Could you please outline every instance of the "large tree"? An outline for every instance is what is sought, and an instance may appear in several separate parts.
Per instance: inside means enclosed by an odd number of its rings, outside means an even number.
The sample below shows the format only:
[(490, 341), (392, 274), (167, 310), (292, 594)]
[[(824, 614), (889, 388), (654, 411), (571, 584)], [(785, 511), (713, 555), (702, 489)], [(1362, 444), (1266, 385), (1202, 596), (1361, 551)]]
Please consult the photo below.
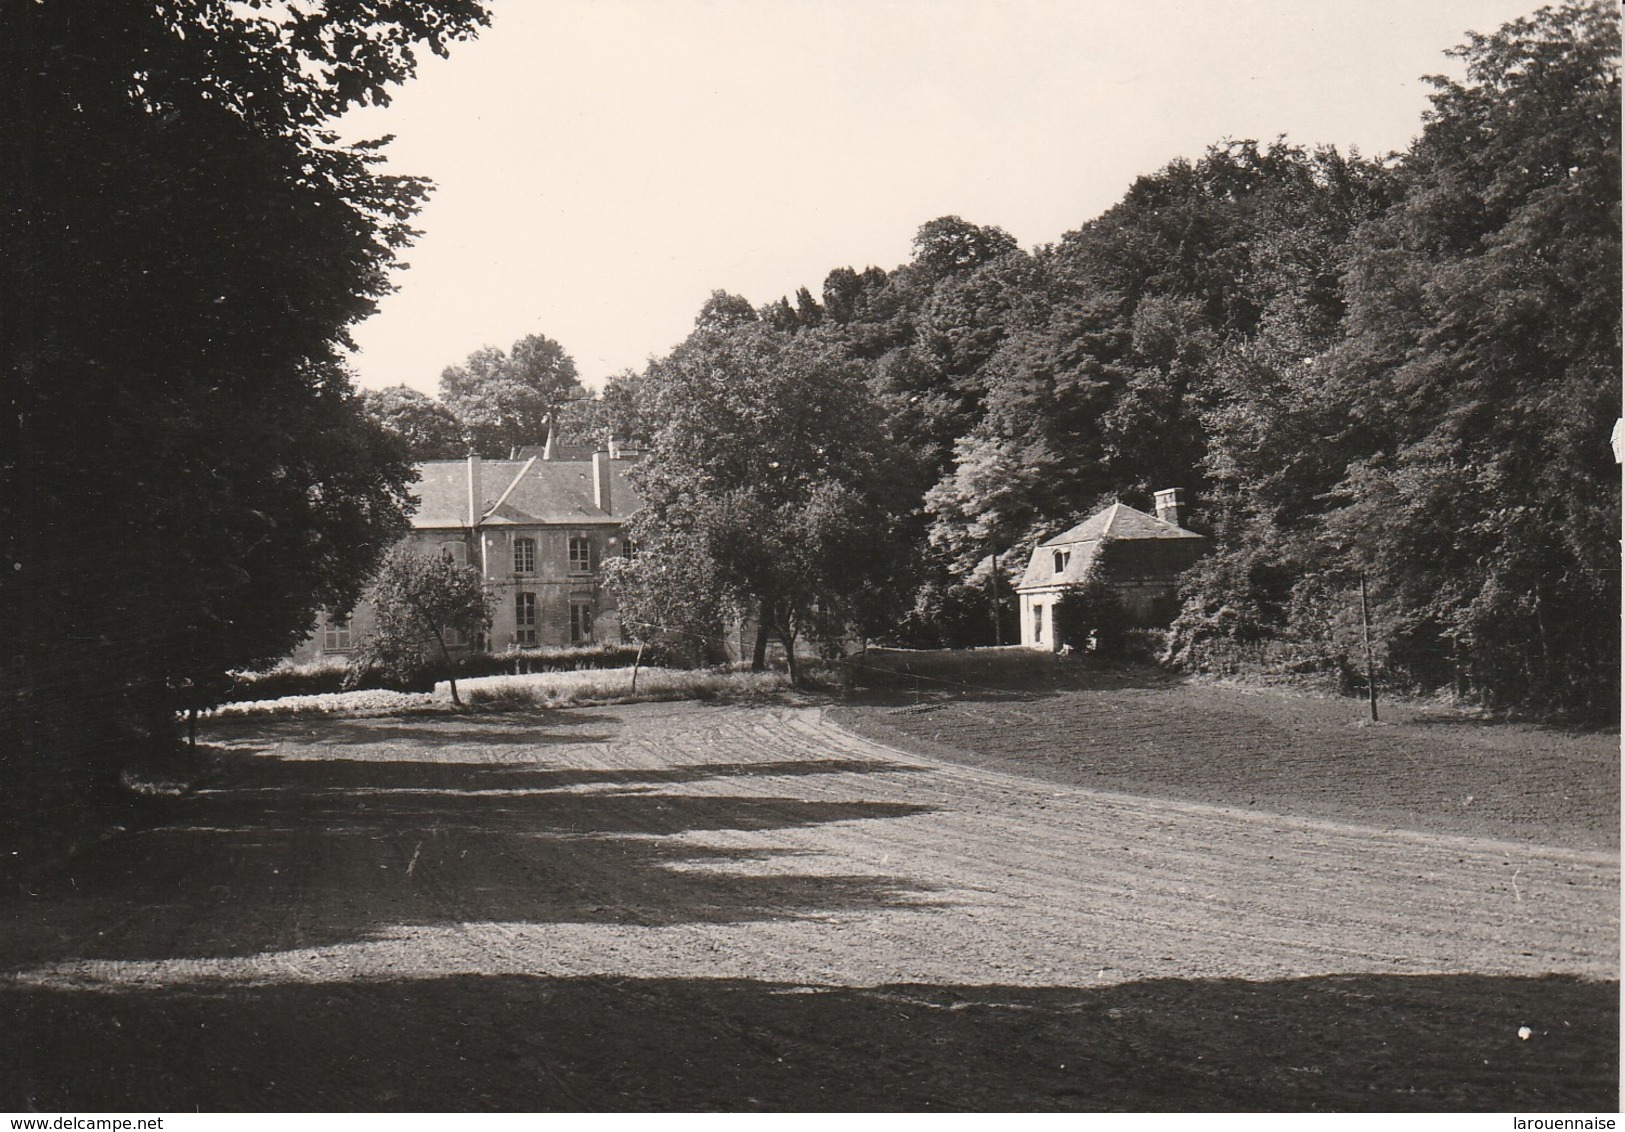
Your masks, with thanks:
[(489, 630), (495, 599), (485, 586), (479, 568), (459, 565), (448, 554), (423, 552), (401, 542), (386, 555), (367, 595), (375, 614), (374, 626), (353, 659), (355, 673), (372, 665), (396, 677), (410, 677), (423, 672), (445, 676), (454, 705), (464, 707), (457, 688), (458, 655), (453, 653), (454, 641), (473, 641)]
[(472, 353), (463, 364), (446, 367), (440, 379), (442, 401), (458, 419), (477, 452), (501, 459), (517, 446), (543, 444), (556, 415), (566, 403), (589, 396), (581, 384), (574, 361), (559, 343), (545, 336), (532, 334), (517, 341), (509, 352), (488, 345)]
[(228, 668), (262, 662), (287, 650), (310, 625), (315, 607), (352, 601), (381, 549), (400, 532), (409, 470), (403, 450), (365, 420), (338, 360), (350, 344), (346, 328), (371, 313), (427, 185), (378, 171), (378, 144), (342, 145), (327, 124), (350, 106), (387, 101), (388, 88), (411, 75), (420, 45), (441, 53), (486, 20), (476, 0), (364, 0), (284, 6), (197, 0), (56, 0), (0, 5), (8, 112), (0, 129), (0, 397), (0, 552), (0, 612), (10, 628), (0, 726), (9, 737), (4, 794), (16, 799), (41, 761), (115, 768), (130, 750), (130, 725), (162, 744), (175, 708), (192, 702)]
[(1343, 395), (1367, 443), (1334, 493), (1327, 535), (1345, 550), (1347, 565), (1370, 575), (1395, 626), (1394, 660), (1422, 678), (1449, 673), (1465, 690), (1502, 704), (1610, 712), (1617, 708), (1619, 581), (1619, 479), (1606, 438), (1621, 401), (1620, 87), (1618, 10), (1612, 4), (1571, 2), (1472, 39), (1454, 53), (1467, 64), (1465, 82), (1437, 78), (1425, 130), (1405, 160), (1406, 199), (1360, 234), (1352, 256), (1347, 337), (1327, 359), (1328, 379)]
[[(1606, 437), (1620, 404), (1619, 29), (1616, 10), (1597, 3), (1568, 3), (1479, 36), (1452, 53), (1467, 64), (1464, 81), (1439, 78), (1422, 134), (1389, 176), (1393, 202), (1351, 233), (1338, 260), (1342, 274), (1319, 316), (1282, 318), (1216, 360), (1213, 397), (1204, 410), (1219, 552), (1194, 573), (1176, 635), (1177, 655), (1194, 663), (1240, 646), (1272, 644), (1294, 661), (1350, 669), (1355, 639), (1342, 626), (1365, 578), (1391, 679), (1419, 686), (1449, 685), (1479, 700), (1541, 712), (1612, 712), (1617, 708), (1619, 488)], [(1277, 224), (1276, 245), (1287, 246), (1304, 231)]]
[(643, 561), (668, 553), (704, 556), (715, 595), (756, 619), (783, 643), (795, 678), (794, 642), (805, 635), (831, 646), (842, 637), (876, 632), (895, 608), (898, 573), (908, 549), (896, 536), (899, 481), (864, 367), (835, 341), (815, 331), (785, 332), (761, 321), (741, 321), (700, 327), (668, 357), (651, 366), (642, 383), (647, 410), (656, 426), (648, 454), (636, 472), (646, 503), (632, 530)]
[(379, 390), (365, 390), (360, 393), (361, 404), (370, 419), (403, 441), (411, 458), (415, 461), (454, 459), (464, 456), (469, 449), (462, 426), (454, 414), (441, 402), (405, 385), (398, 385)]

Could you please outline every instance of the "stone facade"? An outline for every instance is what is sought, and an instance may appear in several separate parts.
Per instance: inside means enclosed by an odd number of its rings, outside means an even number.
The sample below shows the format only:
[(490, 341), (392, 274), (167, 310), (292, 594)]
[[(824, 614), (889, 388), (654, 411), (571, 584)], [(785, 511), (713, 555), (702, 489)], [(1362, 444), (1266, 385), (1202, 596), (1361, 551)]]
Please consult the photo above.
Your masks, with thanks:
[(1117, 503), (1035, 548), (1017, 590), (1020, 609), (1021, 643), (1028, 648), (1055, 650), (1064, 644), (1054, 638), (1054, 608), (1066, 591), (1099, 576), (1113, 589), (1132, 623), (1142, 626), (1166, 626), (1178, 612), (1178, 578), (1207, 550), (1206, 538), (1181, 526), (1182, 504), (1178, 490), (1157, 492), (1157, 516)]
[[(625, 474), (637, 457), (612, 448), (583, 458), (572, 451), (558, 454), (550, 447), (527, 459), (436, 461), (419, 464), (418, 502), (406, 542), (422, 552), (450, 554), (456, 561), (478, 567), (497, 602), (492, 623), (485, 641), (461, 642), (459, 647), (511, 653), (534, 647), (621, 642), (621, 630), (612, 594), (602, 586), (602, 568), (607, 559), (629, 553), (623, 525), (642, 502)], [(361, 644), (372, 625), (372, 612), (364, 601), (346, 616), (324, 613), (310, 636), (291, 656), (295, 662), (346, 656)]]

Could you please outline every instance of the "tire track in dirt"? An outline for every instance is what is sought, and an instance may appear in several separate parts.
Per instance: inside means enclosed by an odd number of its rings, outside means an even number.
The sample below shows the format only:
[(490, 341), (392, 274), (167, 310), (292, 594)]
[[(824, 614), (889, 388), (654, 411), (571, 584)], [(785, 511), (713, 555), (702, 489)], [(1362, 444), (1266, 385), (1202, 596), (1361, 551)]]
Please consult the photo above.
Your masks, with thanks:
[[(180, 865), (162, 881), (172, 895), (163, 917), (126, 918), (107, 936), (121, 873), (103, 873), (89, 898), (58, 895), (51, 942), (0, 932), (2, 953), (41, 959), (11, 966), (21, 984), (66, 987), (312, 983), (464, 974), (747, 979), (828, 987), (905, 983), (1087, 987), (1174, 976), (1264, 979), (1327, 974), (1386, 973), (1615, 976), (1618, 966), (1618, 864), (1612, 854), (1357, 825), (1089, 791), (907, 755), (839, 728), (817, 709), (684, 705), (590, 709), (573, 728), (554, 716), (530, 726), (463, 723), (417, 725), (316, 727), (241, 740), (247, 770), (300, 771), (302, 787), (259, 788), (231, 776), (199, 801), (203, 814), (286, 796), (286, 825), (311, 820), (310, 834), (243, 851), (222, 866), (230, 901), (188, 888)], [(336, 836), (322, 821), (351, 822), (355, 837)], [(300, 818), (311, 797), (332, 810)], [(178, 831), (145, 835), (173, 848)]]

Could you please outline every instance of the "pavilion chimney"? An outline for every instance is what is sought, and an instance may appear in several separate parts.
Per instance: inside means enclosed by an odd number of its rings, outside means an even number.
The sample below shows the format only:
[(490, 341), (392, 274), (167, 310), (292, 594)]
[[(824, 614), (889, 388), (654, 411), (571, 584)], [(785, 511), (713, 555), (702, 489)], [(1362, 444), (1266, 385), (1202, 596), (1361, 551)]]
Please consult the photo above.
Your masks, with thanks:
[(607, 513), (612, 511), (611, 473), (610, 456), (607, 452), (600, 451), (594, 453), (592, 457), (594, 502), (598, 509)]
[(1183, 529), (1185, 514), (1185, 494), (1183, 488), (1171, 488), (1154, 492), (1154, 504), (1156, 517)]
[(482, 516), (483, 506), (483, 493), (481, 479), (481, 462), (478, 454), (470, 452), (467, 458), (467, 523), (470, 528), (477, 527)]

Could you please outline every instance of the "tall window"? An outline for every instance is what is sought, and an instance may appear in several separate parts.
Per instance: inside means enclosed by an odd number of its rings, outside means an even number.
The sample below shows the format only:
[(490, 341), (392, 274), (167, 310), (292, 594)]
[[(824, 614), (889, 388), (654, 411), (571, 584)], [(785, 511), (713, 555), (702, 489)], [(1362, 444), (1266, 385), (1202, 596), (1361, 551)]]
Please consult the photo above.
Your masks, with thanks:
[(1042, 643), (1044, 639), (1044, 606), (1035, 604), (1033, 608), (1034, 628), (1034, 643)]
[(323, 649), (329, 651), (346, 651), (352, 647), (352, 629), (349, 617), (330, 614), (325, 618), (323, 632)]
[(586, 643), (592, 640), (593, 614), (591, 601), (573, 600), (570, 607), (571, 621), (571, 643)]
[(531, 538), (515, 538), (513, 545), (513, 573), (518, 574), (529, 574), (535, 572), (536, 542)]
[(352, 629), (349, 616), (328, 615), (325, 617), (323, 632), (323, 651), (349, 651), (352, 647)]
[(1070, 551), (1065, 551), (1057, 549), (1053, 551), (1053, 556), (1054, 574), (1060, 574), (1065, 570), (1069, 562), (1070, 556)]
[(637, 545), (634, 539), (626, 537), (623, 542), (622, 555), (628, 560), (634, 560), (637, 556)]
[(537, 645), (537, 609), (536, 594), (532, 592), (521, 592), (516, 594), (515, 601), (516, 642), (521, 645)]
[(582, 536), (571, 536), (569, 540), (569, 569), (571, 573), (590, 573), (592, 569), (591, 542), (589, 538)]

